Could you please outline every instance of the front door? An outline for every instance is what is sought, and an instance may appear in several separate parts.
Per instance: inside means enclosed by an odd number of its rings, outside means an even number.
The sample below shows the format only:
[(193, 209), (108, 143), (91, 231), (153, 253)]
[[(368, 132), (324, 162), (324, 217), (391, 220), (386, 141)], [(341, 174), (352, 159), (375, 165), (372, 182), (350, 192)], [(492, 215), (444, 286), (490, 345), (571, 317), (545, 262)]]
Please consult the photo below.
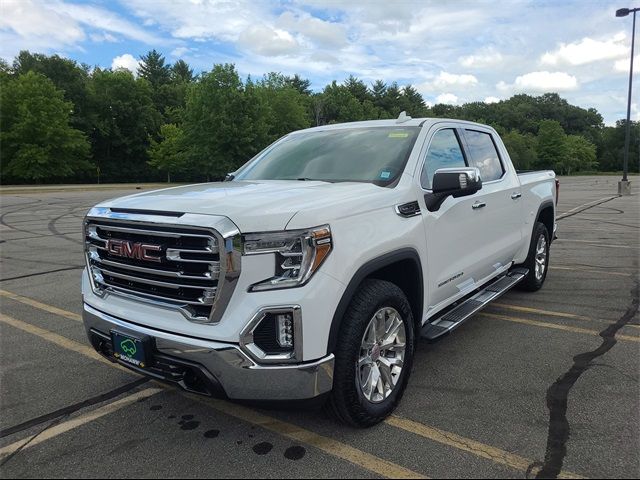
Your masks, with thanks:
[[(429, 315), (433, 314), (457, 296), (461, 296), (474, 289), (486, 263), (478, 241), (478, 230), (491, 227), (485, 223), (484, 214), (481, 209), (473, 208), (482, 194), (482, 190), (473, 195), (459, 198), (448, 197), (436, 212), (427, 211), (423, 197), (421, 201), (427, 246), (427, 271), (429, 290)], [(434, 172), (440, 168), (473, 166), (462, 147), (463, 133), (455, 124), (439, 123), (427, 141), (427, 147), (420, 178), (420, 184), (424, 193), (430, 193)]]

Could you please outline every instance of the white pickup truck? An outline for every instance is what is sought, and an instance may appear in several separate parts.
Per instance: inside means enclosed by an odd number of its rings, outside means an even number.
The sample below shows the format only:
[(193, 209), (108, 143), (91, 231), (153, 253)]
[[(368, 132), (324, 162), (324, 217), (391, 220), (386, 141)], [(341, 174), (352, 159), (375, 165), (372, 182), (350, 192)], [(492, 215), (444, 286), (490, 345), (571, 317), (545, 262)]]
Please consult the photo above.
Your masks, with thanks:
[(265, 149), (222, 182), (170, 188), (106, 201), (89, 210), (84, 223), (86, 266), (83, 276), (84, 321), (91, 344), (103, 355), (141, 373), (176, 384), (189, 391), (239, 400), (324, 400), (339, 419), (356, 426), (371, 426), (388, 416), (400, 401), (411, 371), (418, 335), (431, 340), (449, 332), (514, 285), (533, 292), (542, 286), (547, 274), (550, 244), (554, 237), (558, 186), (552, 171), (517, 174), (498, 134), (488, 126), (455, 120), (411, 118), (403, 114), (397, 119), (324, 126), (291, 133)]

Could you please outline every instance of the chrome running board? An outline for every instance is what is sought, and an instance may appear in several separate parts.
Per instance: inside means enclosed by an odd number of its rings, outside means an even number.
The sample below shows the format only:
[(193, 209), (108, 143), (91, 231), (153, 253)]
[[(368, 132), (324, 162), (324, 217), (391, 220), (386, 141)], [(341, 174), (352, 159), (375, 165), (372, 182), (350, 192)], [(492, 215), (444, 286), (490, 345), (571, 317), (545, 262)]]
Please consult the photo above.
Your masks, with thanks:
[(421, 337), (431, 340), (435, 339), (455, 329), (480, 310), (486, 306), (492, 301), (498, 298), (524, 279), (528, 273), (528, 269), (522, 268), (514, 268), (507, 274), (489, 284), (471, 297), (427, 323), (422, 328), (421, 333)]

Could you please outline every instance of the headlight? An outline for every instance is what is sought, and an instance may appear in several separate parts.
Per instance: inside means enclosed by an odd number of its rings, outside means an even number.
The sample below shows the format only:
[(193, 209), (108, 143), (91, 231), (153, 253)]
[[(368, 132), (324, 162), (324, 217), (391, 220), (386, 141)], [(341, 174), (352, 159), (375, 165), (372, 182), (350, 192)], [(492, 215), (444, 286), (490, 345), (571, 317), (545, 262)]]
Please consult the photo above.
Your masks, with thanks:
[(276, 262), (274, 276), (251, 286), (249, 291), (260, 291), (273, 289), (297, 287), (305, 284), (318, 269), (332, 249), (332, 239), (329, 225), (325, 225), (307, 230), (257, 233), (243, 235), (244, 255), (275, 254)]

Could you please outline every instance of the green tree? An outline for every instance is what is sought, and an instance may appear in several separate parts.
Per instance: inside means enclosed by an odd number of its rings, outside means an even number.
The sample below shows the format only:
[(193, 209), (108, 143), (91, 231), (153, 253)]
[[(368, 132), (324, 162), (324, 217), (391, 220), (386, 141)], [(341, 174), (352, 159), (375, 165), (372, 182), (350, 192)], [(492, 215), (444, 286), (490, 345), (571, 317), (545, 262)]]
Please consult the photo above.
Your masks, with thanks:
[(268, 110), (251, 84), (246, 90), (233, 64), (215, 65), (212, 71), (201, 75), (199, 79), (188, 91), (183, 127), (187, 146), (187, 157), (204, 177), (208, 179), (221, 179), (229, 172), (234, 170), (265, 146), (268, 138)]
[(148, 155), (149, 137), (157, 134), (162, 119), (153, 104), (152, 97), (153, 91), (149, 82), (142, 78), (135, 78), (129, 71), (119, 70), (114, 72), (109, 70), (95, 70), (90, 85), (90, 100), (93, 119), (93, 127), (91, 133), (94, 160), (96, 164), (99, 181), (132, 181), (154, 179), (154, 172), (147, 163)]
[(539, 123), (537, 139), (537, 153), (538, 161), (536, 167), (546, 169), (554, 169), (561, 173), (571, 169), (568, 146), (565, 132), (559, 122), (555, 120), (544, 120)]
[(192, 82), (194, 78), (193, 73), (193, 69), (183, 60), (181, 59), (174, 63), (170, 70), (170, 81), (177, 83), (188, 83)]
[(582, 136), (576, 135), (567, 135), (567, 144), (569, 161), (567, 163), (567, 174), (578, 171), (595, 171), (598, 165), (596, 153), (596, 146)]
[(145, 54), (140, 57), (140, 63), (138, 69), (138, 75), (146, 80), (155, 88), (169, 82), (171, 78), (171, 67), (165, 64), (165, 57), (160, 53), (154, 49)]
[(537, 159), (536, 146), (537, 148), (536, 138), (530, 134), (522, 134), (515, 130), (500, 135), (512, 161), (517, 170), (527, 170), (531, 169), (536, 165)]
[(302, 79), (297, 73), (293, 76), (284, 78), (287, 85), (297, 90), (301, 94), (307, 96), (311, 95), (311, 91), (310, 87), (311, 83), (308, 79)]
[(0, 142), (2, 146), (2, 174), (3, 180), (14, 178), (23, 181), (34, 181), (39, 183), (47, 180), (67, 178), (91, 167), (87, 159), (89, 155), (89, 145), (83, 133), (70, 126), (71, 103), (64, 100), (63, 93), (55, 87), (51, 81), (42, 75), (30, 71), (17, 77), (0, 76), (1, 88), (0, 96), (2, 107), (0, 111)]
[(259, 96), (268, 110), (268, 130), (269, 140), (272, 141), (292, 131), (310, 127), (308, 112), (308, 98), (297, 89), (293, 87), (287, 78), (277, 73), (269, 73), (253, 87), (255, 94)]
[(18, 76), (31, 71), (44, 75), (63, 93), (64, 99), (72, 103), (71, 125), (87, 133), (90, 128), (90, 112), (88, 101), (89, 68), (85, 65), (80, 66), (75, 61), (61, 57), (57, 55), (49, 56), (41, 54), (33, 54), (27, 51), (21, 51), (13, 62), (13, 73)]
[(362, 104), (367, 100), (372, 101), (372, 97), (365, 83), (352, 75), (350, 75), (348, 79), (344, 81), (344, 85), (350, 94), (355, 98)]
[(403, 87), (399, 100), (399, 107), (401, 110), (406, 111), (408, 115), (415, 117), (421, 117), (426, 115), (426, 107), (422, 95), (410, 84)]
[(171, 175), (174, 175), (186, 172), (188, 168), (185, 152), (184, 134), (178, 126), (173, 124), (163, 124), (160, 129), (160, 142), (150, 137), (150, 146), (148, 151), (149, 161), (149, 165), (163, 172), (167, 172), (167, 182), (171, 182)]

